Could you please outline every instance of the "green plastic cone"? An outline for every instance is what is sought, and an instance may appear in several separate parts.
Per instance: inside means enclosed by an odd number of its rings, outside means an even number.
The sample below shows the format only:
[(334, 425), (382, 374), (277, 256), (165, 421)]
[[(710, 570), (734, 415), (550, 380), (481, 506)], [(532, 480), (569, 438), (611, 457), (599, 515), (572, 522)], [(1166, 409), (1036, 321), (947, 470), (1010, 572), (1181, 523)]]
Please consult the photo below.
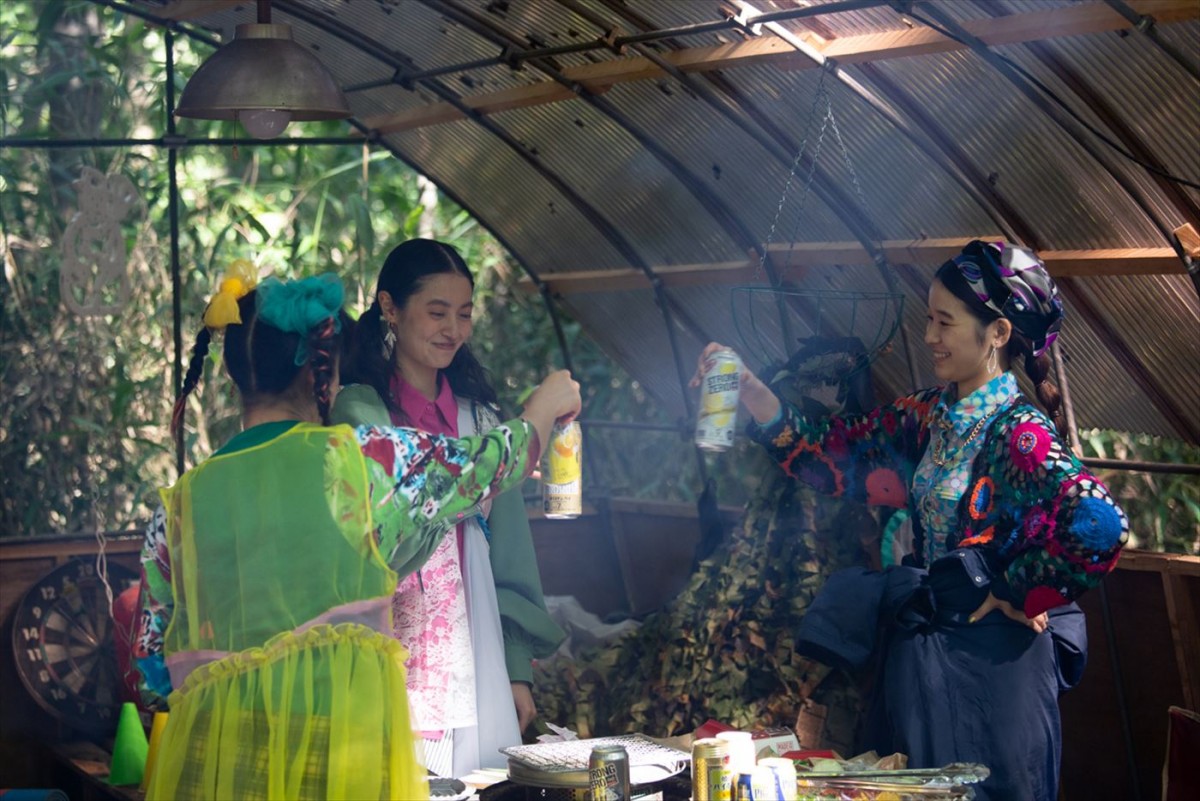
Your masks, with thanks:
[(122, 706), (111, 760), (109, 780), (110, 785), (137, 785), (141, 782), (145, 768), (148, 751), (148, 741), (135, 705), (127, 701)]

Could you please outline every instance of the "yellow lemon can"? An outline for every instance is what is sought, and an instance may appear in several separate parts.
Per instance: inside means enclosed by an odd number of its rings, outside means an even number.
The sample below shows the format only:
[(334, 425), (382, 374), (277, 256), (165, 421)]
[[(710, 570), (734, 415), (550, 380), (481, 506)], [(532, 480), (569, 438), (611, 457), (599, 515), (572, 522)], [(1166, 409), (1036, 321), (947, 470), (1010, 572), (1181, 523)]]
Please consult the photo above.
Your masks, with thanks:
[(728, 348), (714, 352), (710, 357), (711, 363), (702, 380), (700, 403), (694, 442), (700, 449), (710, 451), (725, 451), (733, 445), (740, 385), (741, 362), (736, 353)]
[(556, 424), (552, 432), (543, 469), (543, 504), (545, 517), (551, 519), (570, 519), (580, 516), (582, 509), (581, 477), (582, 473), (582, 432), (580, 424), (575, 420), (565, 425)]

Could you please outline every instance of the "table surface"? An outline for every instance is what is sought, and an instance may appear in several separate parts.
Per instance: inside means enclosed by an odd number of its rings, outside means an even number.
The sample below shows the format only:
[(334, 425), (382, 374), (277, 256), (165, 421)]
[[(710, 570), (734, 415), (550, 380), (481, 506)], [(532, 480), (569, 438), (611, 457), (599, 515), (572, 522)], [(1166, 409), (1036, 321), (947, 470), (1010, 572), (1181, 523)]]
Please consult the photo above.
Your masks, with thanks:
[(91, 742), (79, 741), (54, 746), (52, 750), (59, 759), (82, 777), (90, 791), (87, 798), (108, 801), (144, 801), (144, 795), (137, 786), (119, 787), (108, 784), (109, 770), (111, 755), (101, 747)]

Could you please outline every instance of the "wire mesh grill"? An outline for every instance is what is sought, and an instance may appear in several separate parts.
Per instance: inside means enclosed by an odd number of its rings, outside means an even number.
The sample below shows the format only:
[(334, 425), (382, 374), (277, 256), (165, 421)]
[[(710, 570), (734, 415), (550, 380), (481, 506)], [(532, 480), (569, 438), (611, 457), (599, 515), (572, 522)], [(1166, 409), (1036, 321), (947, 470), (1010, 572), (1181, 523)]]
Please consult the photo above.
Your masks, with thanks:
[(732, 317), (742, 348), (742, 356), (755, 359), (763, 365), (782, 365), (788, 363), (809, 343), (816, 340), (855, 339), (861, 344), (856, 348), (864, 358), (864, 366), (885, 350), (898, 330), (903, 314), (903, 295), (896, 293), (823, 290), (802, 290), (754, 286), (734, 287), (731, 294)]
[(666, 766), (675, 771), (681, 770), (690, 758), (688, 754), (659, 745), (646, 736), (637, 734), (600, 738), (516, 746), (500, 750), (511, 759), (536, 771), (553, 774), (587, 770), (589, 758), (593, 749), (601, 745), (622, 745), (629, 756), (631, 770), (639, 766)]

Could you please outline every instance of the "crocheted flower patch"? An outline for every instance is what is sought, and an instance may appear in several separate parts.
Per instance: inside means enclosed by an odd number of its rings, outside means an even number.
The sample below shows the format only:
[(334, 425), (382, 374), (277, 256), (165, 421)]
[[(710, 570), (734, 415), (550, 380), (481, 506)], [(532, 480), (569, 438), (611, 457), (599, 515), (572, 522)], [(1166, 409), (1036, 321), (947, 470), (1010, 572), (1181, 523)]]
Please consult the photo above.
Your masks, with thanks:
[(1043, 463), (1050, 451), (1052, 443), (1052, 438), (1049, 432), (1042, 426), (1035, 422), (1027, 421), (1019, 424), (1014, 428), (1010, 444), (1010, 453), (1013, 464), (1025, 472), (1033, 472)]

